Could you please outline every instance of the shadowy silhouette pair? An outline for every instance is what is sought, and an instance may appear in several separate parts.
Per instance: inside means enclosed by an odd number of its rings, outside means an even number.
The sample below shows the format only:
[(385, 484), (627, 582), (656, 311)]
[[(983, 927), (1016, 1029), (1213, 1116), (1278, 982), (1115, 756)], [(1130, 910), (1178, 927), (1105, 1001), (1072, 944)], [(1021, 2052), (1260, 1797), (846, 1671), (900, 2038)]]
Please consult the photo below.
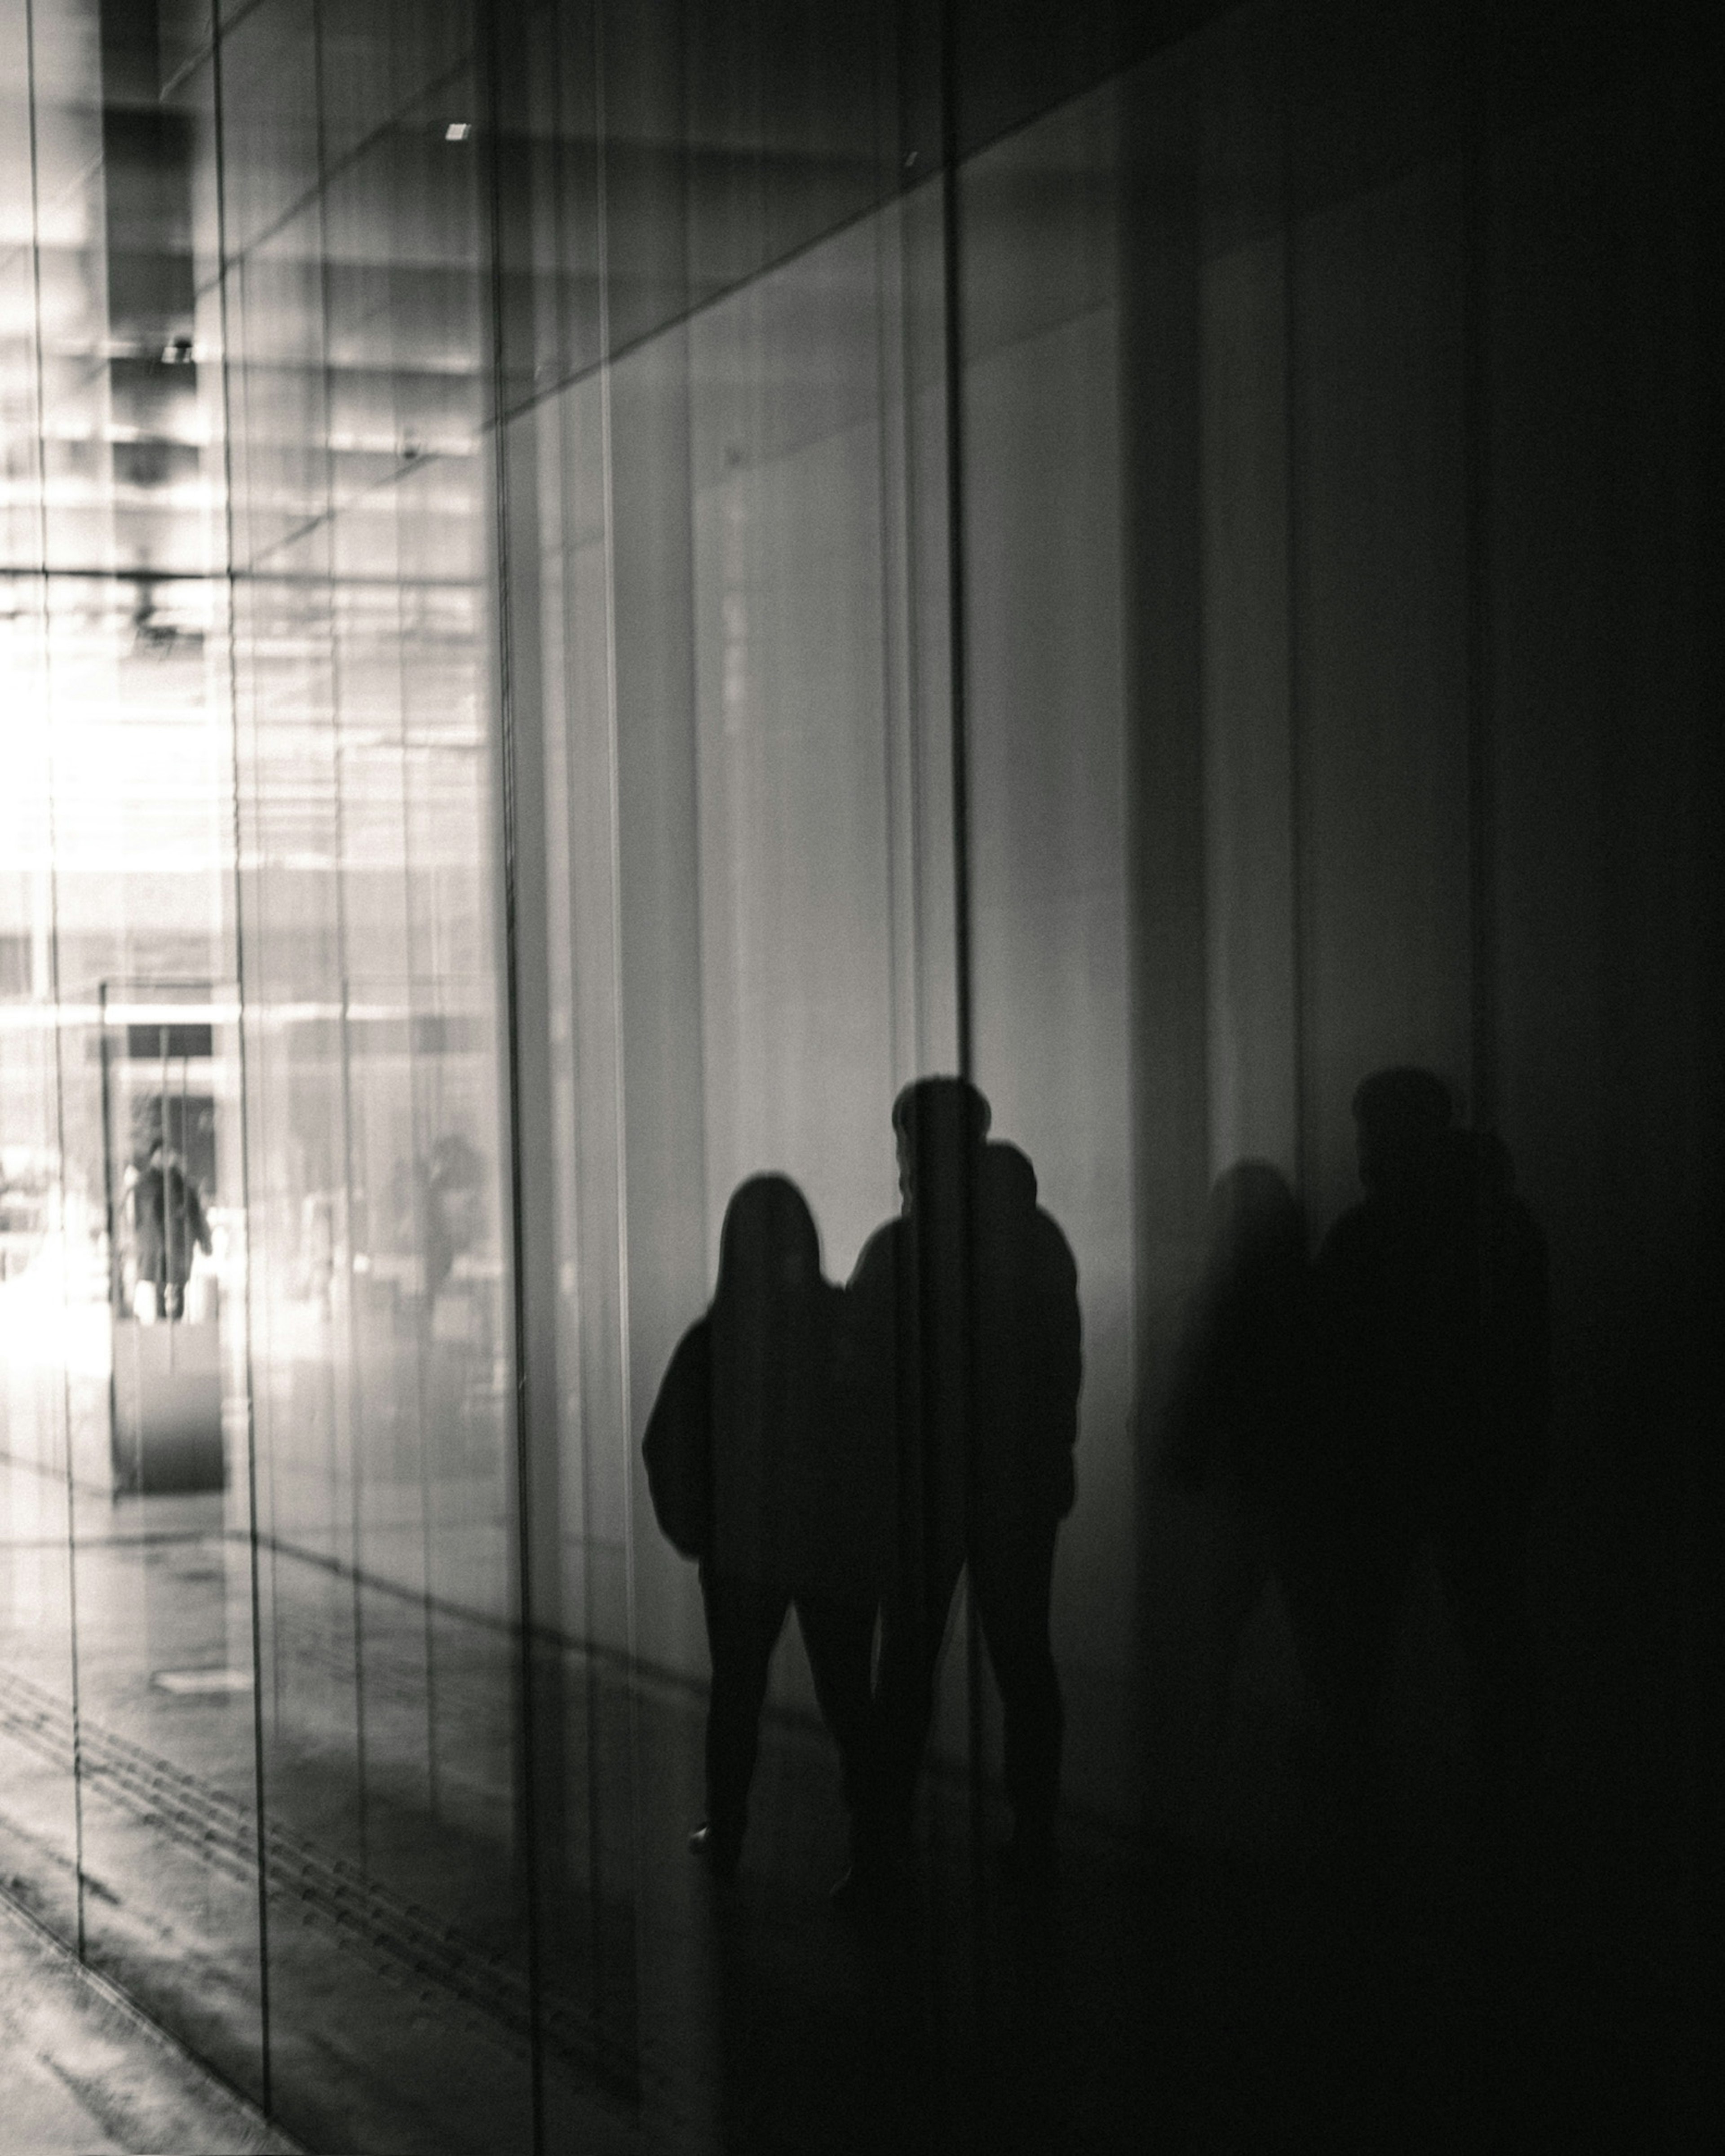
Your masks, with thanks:
[(706, 1817), (691, 1843), (721, 1874), (735, 1869), (742, 1845), (770, 1657), (788, 1609), (796, 1608), (823, 1716), (838, 1746), (851, 1825), (851, 1860), (840, 1899), (870, 1899), (901, 1879), (910, 1853), (916, 1784), (932, 1715), (936, 1673), (955, 1585), (965, 1565), (1004, 1709), (1005, 1780), (1015, 1820), (1006, 1861), (1017, 1874), (1044, 1877), (1052, 1865), (1063, 1713), (1048, 1628), (1055, 1532), (1074, 1496), (1073, 1451), (1081, 1370), (1076, 1267), (1064, 1235), (1038, 1202), (1034, 1168), (1017, 1147), (988, 1142), (988, 1103), (967, 1081), (930, 1077), (905, 1088), (892, 1109), (903, 1210), (871, 1236), (845, 1291), (822, 1278), (816, 1226), (803, 1195), (783, 1176), (757, 1176), (741, 1186), (726, 1209), (715, 1300), (675, 1351), (648, 1424), (644, 1450), (657, 1517), (673, 1545), (699, 1561), (713, 1672), (706, 1732)]
[(1175, 1360), (1163, 1419), (1163, 1471), (1172, 1481), (1219, 1493), (1237, 1527), (1228, 1575), (1220, 1589), (1224, 1694), (1245, 1620), (1271, 1573), (1279, 1579), (1300, 1658), (1358, 1796), (1369, 1788), (1396, 1626), (1415, 1553), (1434, 1547), (1466, 1665), (1486, 1804), (1502, 1820), (1525, 1804), (1538, 1752), (1538, 1693), (1527, 1589), (1527, 1544), (1532, 1501), (1544, 1470), (1551, 1410), (1548, 1263), (1543, 1235), (1514, 1188), (1509, 1151), (1496, 1136), (1455, 1128), (1450, 1089), (1430, 1071), (1399, 1066), (1362, 1081), (1353, 1100), (1363, 1198), (1334, 1222), (1308, 1269), (1301, 1208), (1280, 1173), (1261, 1161), (1237, 1163), (1213, 1193), (1211, 1246)]

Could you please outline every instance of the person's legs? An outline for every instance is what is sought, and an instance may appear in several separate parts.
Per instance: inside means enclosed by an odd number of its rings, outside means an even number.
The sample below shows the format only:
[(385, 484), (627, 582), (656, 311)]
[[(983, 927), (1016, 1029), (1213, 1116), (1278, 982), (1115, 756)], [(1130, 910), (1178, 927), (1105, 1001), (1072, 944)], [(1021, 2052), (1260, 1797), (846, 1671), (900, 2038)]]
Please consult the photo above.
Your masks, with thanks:
[(849, 1601), (826, 1597), (798, 1595), (795, 1604), (819, 1708), (839, 1751), (846, 1803), (852, 1817), (854, 1840), (856, 1822), (867, 1805), (870, 1785), (871, 1683), (876, 1610), (872, 1602)]
[(706, 1853), (721, 1864), (734, 1863), (746, 1826), (747, 1797), (758, 1748), (759, 1725), (771, 1658), (790, 1599), (784, 1591), (715, 1575), (703, 1565), (701, 1577), (711, 1665), (710, 1701), (706, 1733)]
[(932, 1560), (921, 1579), (904, 1582), (882, 1608), (880, 1655), (870, 1717), (873, 1784), (865, 1838), (871, 1850), (889, 1858), (906, 1848), (911, 1841), (916, 1785), (932, 1717), (935, 1678), (953, 1591), (963, 1562), (961, 1552)]
[(1014, 1845), (1027, 1851), (1051, 1848), (1057, 1804), (1065, 1713), (1050, 1635), (1050, 1596), (1057, 1522), (1032, 1519), (985, 1523), (973, 1537), (970, 1557), (971, 1575), (984, 1640), (1001, 1693), (1004, 1714), (1004, 1771), (1007, 1793), (1014, 1813)]

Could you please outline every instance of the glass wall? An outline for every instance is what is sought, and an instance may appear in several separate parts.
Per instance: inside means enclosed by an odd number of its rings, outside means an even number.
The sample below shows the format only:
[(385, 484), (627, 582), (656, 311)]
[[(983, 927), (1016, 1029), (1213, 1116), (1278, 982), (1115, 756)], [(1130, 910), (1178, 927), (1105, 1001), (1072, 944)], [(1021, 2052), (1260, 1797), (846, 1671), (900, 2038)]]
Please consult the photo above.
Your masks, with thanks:
[[(1524, 1568), (1542, 1675), (1545, 1799), (1581, 1863), (1696, 1789), (1667, 1671), (1687, 1620), (1707, 1208), (1717, 1191), (1713, 758), (1695, 583), (1702, 388), (1687, 194), (1702, 153), (1699, 113), (1655, 25), (1543, 73), (1418, 11), (1369, 37), (1340, 7), (1216, 9), (1171, 44), (1117, 11), (664, 4), (3, 0), (0, 317), (9, 776), (0, 808), (0, 1884), (309, 2146), (406, 2150), (810, 2145), (808, 2119), (762, 2123), (779, 2021), (849, 2090), (858, 2028), (906, 2136), (981, 2135), (966, 2048), (1020, 1965), (981, 1856), (1009, 1818), (1000, 1688), (967, 1588), (952, 1609), (916, 1828), (930, 1887), (909, 1949), (836, 1964), (799, 1943), (845, 1851), (845, 1812), (796, 1627), (774, 1661), (739, 1902), (718, 1917), (681, 1843), (701, 1815), (709, 1646), (696, 1571), (657, 1530), (640, 1445), (673, 1351), (713, 1297), (728, 1202), (767, 1170), (803, 1193), (834, 1284), (901, 1208), (892, 1102), (919, 1075), (970, 1077), (1076, 1268), (1083, 1339), (1074, 1497), (1057, 1527), (1050, 1626), (1065, 1711), (1060, 1825), (1095, 1912), (1153, 1847), (1298, 1865), (1322, 1840), (1321, 1705), (1250, 1509), (1166, 1473), (1169, 1398), (1216, 1260), (1212, 1188), (1245, 1163), (1298, 1208), (1302, 1260), (1360, 1197), (1352, 1101), (1368, 1071), (1418, 1065), (1507, 1156), (1550, 1248), (1555, 1413)], [(1428, 1552), (1409, 1572), (1390, 1684), (1389, 1812), (1411, 1864), (1451, 1862), (1481, 1783), (1460, 1601)], [(1638, 1843), (1645, 1938), (1671, 1938), (1687, 1861), (1677, 1834)]]

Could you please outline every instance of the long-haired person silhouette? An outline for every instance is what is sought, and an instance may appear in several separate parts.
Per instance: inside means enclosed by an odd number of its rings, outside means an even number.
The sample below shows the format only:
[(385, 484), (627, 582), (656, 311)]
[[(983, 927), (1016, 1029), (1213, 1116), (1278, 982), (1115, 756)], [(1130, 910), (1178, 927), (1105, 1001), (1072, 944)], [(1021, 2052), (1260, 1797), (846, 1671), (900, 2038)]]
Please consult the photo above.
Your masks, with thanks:
[(648, 1423), (644, 1450), (657, 1517), (673, 1545), (699, 1561), (712, 1671), (706, 1743), (706, 1815), (690, 1844), (721, 1876), (735, 1870), (742, 1848), (771, 1658), (788, 1609), (795, 1606), (822, 1714), (839, 1748), (848, 1804), (858, 1812), (864, 1774), (876, 1597), (875, 1487), (844, 1369), (841, 1292), (823, 1278), (818, 1229), (803, 1194), (785, 1176), (763, 1173), (742, 1183), (726, 1208), (714, 1301), (676, 1348)]

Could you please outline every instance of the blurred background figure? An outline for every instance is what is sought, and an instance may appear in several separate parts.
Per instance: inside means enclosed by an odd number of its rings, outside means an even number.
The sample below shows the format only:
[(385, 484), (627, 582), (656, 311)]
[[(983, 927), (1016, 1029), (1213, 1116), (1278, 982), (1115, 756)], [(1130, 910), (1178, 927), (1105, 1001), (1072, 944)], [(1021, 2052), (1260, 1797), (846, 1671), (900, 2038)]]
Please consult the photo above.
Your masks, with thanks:
[(427, 1300), (433, 1301), (449, 1280), (458, 1256), (472, 1248), (480, 1237), (479, 1214), (485, 1181), (485, 1163), (473, 1145), (459, 1132), (452, 1132), (434, 1141), (423, 1169), (424, 1256)]
[(1449, 1089), (1430, 1071), (1398, 1067), (1363, 1080), (1353, 1098), (1363, 1197), (1328, 1232), (1315, 1265), (1325, 1445), (1324, 1616), (1319, 1680), (1344, 1750), (1370, 1783), (1380, 1740), (1388, 1668), (1409, 1573), (1420, 1547), (1433, 1547), (1466, 1670), (1486, 1819), (1499, 1827), (1519, 1816), (1529, 1797), (1539, 1751), (1537, 1686), (1527, 1599), (1527, 1547), (1532, 1504), (1544, 1471), (1551, 1412), (1548, 1265), (1543, 1234), (1515, 1191), (1508, 1149), (1494, 1136), (1454, 1130)]
[(213, 1241), (198, 1187), (187, 1176), (181, 1158), (158, 1140), (152, 1143), (131, 1192), (136, 1272), (136, 1313), (142, 1322), (182, 1317), (185, 1291), (197, 1252), (210, 1253)]
[(771, 1659), (788, 1610), (795, 1606), (822, 1714), (839, 1748), (846, 1799), (855, 1818), (861, 1808), (877, 1593), (880, 1494), (844, 1370), (840, 1292), (822, 1277), (818, 1229), (801, 1192), (783, 1175), (758, 1175), (732, 1195), (721, 1230), (719, 1273), (712, 1305), (675, 1348), (646, 1429), (643, 1450), (660, 1527), (681, 1553), (698, 1559), (712, 1667), (706, 1743), (706, 1817), (691, 1836), (691, 1848), (722, 1876), (736, 1870), (742, 1842)]
[(1213, 1610), (1214, 1655), (1205, 1758), (1219, 1758), (1244, 1630), (1273, 1578), (1279, 1586), (1302, 1665), (1308, 1660), (1312, 1524), (1309, 1276), (1303, 1211), (1282, 1174), (1267, 1162), (1236, 1163), (1218, 1179), (1210, 1195), (1209, 1250), (1174, 1356), (1162, 1413), (1159, 1471), (1169, 1486), (1209, 1498), (1218, 1512), (1219, 1543)]

